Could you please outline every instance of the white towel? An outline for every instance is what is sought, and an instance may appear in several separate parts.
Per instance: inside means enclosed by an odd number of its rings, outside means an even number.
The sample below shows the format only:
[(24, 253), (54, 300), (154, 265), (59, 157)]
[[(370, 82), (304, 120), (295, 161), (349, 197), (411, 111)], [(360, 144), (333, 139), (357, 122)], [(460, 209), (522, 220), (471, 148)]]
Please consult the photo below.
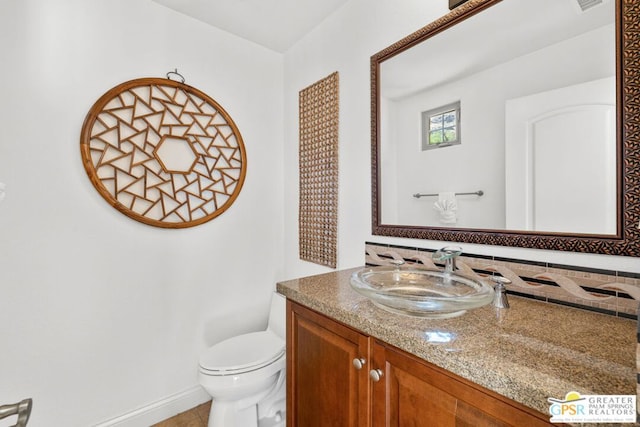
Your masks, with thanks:
[(5, 184), (0, 182), (0, 203), (5, 198), (6, 192), (5, 193), (6, 186)]
[(454, 192), (443, 192), (438, 195), (439, 200), (434, 203), (434, 208), (439, 212), (440, 216), (440, 222), (444, 224), (455, 224), (457, 221), (457, 201)]

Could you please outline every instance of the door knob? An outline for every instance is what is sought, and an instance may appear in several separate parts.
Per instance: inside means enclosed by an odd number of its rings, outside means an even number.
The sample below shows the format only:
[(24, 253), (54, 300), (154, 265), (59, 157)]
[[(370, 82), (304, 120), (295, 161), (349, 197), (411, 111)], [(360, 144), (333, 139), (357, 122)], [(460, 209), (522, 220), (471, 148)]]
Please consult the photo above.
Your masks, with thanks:
[(374, 369), (376, 370), (371, 370), (369, 374), (370, 378), (375, 382), (378, 382), (383, 376), (383, 371), (379, 369)]
[(358, 370), (362, 369), (363, 367), (366, 363), (366, 359), (362, 358), (354, 358), (352, 364), (353, 362), (353, 366)]

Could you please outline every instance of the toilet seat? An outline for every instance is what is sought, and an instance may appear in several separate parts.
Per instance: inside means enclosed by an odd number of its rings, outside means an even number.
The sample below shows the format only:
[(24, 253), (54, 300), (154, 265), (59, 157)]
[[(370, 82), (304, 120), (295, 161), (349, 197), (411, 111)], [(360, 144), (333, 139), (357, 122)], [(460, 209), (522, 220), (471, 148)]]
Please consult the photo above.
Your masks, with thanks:
[(203, 374), (215, 376), (236, 374), (256, 370), (268, 365), (285, 355), (285, 340), (269, 330), (256, 332), (233, 337), (216, 344), (204, 352), (200, 359), (200, 370)]

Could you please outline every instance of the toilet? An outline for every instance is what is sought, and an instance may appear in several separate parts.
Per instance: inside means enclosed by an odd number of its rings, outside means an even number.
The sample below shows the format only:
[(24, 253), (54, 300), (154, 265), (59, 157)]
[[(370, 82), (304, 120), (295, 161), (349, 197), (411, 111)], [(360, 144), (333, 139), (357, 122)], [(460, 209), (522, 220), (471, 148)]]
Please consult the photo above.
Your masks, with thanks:
[(284, 427), (286, 420), (286, 381), (285, 344), (286, 334), (285, 319), (286, 297), (274, 292), (272, 296), (268, 325), (266, 330), (239, 335), (223, 341), (207, 349), (201, 356), (199, 364), (199, 383), (213, 398), (208, 427)]

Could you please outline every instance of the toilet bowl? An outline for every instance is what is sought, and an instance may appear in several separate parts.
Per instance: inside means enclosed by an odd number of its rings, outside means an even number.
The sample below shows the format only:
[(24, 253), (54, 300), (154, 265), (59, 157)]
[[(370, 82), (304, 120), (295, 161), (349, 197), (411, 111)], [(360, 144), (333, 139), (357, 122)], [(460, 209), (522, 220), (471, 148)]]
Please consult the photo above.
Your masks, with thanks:
[(272, 298), (268, 325), (265, 331), (247, 333), (227, 339), (207, 349), (200, 357), (199, 370), (199, 383), (213, 398), (208, 427), (284, 427), (285, 423), (286, 398), (285, 375), (286, 370), (285, 353), (285, 317), (286, 299), (281, 295), (274, 292)]

